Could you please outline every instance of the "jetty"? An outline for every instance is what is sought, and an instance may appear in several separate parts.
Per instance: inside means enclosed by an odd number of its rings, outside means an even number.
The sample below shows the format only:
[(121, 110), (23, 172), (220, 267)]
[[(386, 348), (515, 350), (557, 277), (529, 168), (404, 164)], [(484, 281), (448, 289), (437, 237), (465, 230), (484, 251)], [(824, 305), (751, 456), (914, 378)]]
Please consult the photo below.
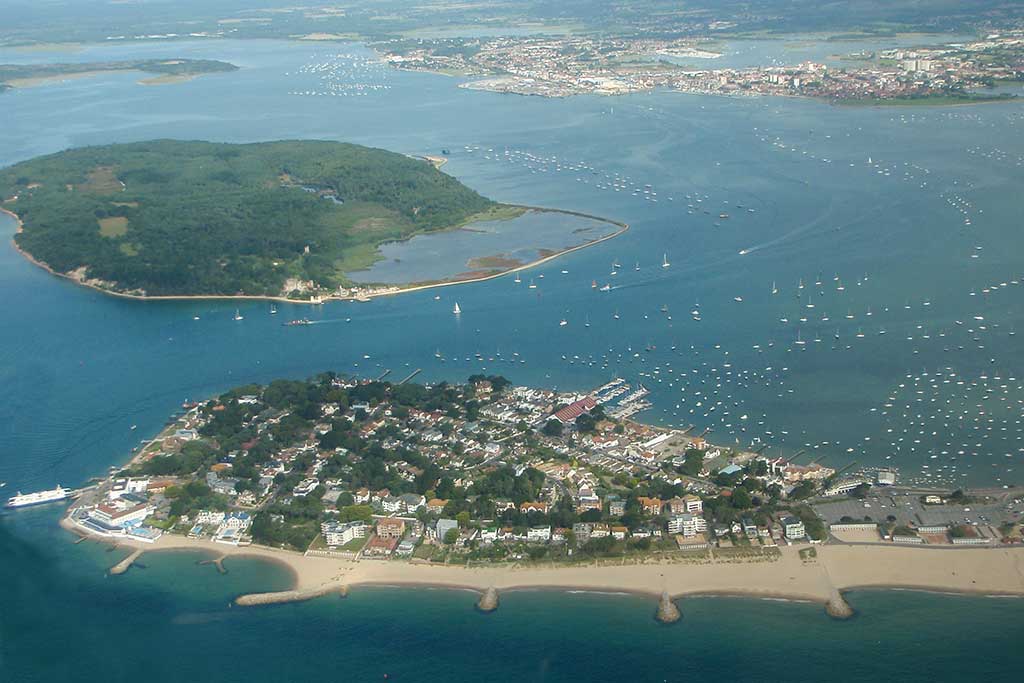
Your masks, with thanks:
[(408, 382), (421, 373), (422, 369), (418, 368), (411, 373), (403, 379), (397, 384), (402, 385)]

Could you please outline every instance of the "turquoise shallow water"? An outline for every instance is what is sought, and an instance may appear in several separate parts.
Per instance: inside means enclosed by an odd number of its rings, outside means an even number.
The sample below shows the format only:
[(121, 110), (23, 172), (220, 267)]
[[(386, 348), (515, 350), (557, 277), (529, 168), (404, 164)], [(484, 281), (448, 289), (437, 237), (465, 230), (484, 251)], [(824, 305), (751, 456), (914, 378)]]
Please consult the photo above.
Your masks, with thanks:
[[(460, 90), (451, 78), (362, 67), (360, 47), (227, 42), (92, 47), (60, 59), (194, 56), (227, 59), (245, 68), (169, 87), (139, 87), (128, 73), (4, 93), (0, 164), (72, 146), (163, 137), (243, 141), (294, 137), (344, 139), (416, 154), (453, 150), (447, 170), (494, 199), (583, 211), (630, 222), (628, 234), (535, 271), (539, 289), (526, 291), (507, 278), (445, 291), (318, 308), (284, 306), (274, 319), (262, 303), (240, 304), (245, 320), (236, 324), (231, 302), (144, 303), (114, 299), (48, 276), (8, 248), (0, 249), (0, 387), (0, 478), (9, 490), (78, 484), (122, 461), (183, 402), (244, 383), (333, 369), (367, 375), (422, 367), (425, 380), (459, 380), (484, 368), (522, 383), (587, 389), (618, 375), (649, 385), (654, 406), (644, 419), (714, 427), (716, 440), (768, 443), (773, 452), (808, 447), (830, 463), (897, 464), (904, 480), (989, 484), (1019, 481), (1020, 360), (1021, 318), (1018, 190), (1022, 179), (1022, 109), (1015, 103), (971, 108), (845, 109), (802, 100), (734, 100), (661, 94), (547, 101)], [(55, 510), (0, 514), (0, 680), (97, 679), (305, 680), (330, 670), (356, 680), (416, 677), (420, 680), (671, 680), (724, 673), (753, 680), (877, 677), (1002, 679), (1019, 664), (1021, 602), (889, 592), (852, 594), (861, 616), (845, 625), (826, 620), (818, 606), (724, 599), (687, 600), (683, 624), (659, 629), (650, 618), (653, 606), (636, 597), (523, 593), (507, 596), (492, 618), (473, 613), (469, 594), (360, 590), (347, 599), (245, 611), (226, 607), (232, 595), (285, 584), (279, 569), (244, 562), (224, 578), (186, 556), (146, 558), (147, 568), (110, 580), (102, 573), (117, 558), (90, 544), (71, 545), (55, 525)], [(358, 82), (391, 87), (356, 96), (288, 95), (328, 87), (301, 66), (331, 60), (343, 66), (336, 79), (350, 93)], [(57, 56), (0, 51), (0, 61), (55, 60)], [(284, 329), (279, 320), (308, 316), (321, 324)], [(595, 279), (616, 285), (603, 297), (589, 287)], [(4, 243), (14, 222), (0, 215)], [(464, 315), (449, 314), (456, 295)], [(659, 201), (642, 198), (647, 184)]]

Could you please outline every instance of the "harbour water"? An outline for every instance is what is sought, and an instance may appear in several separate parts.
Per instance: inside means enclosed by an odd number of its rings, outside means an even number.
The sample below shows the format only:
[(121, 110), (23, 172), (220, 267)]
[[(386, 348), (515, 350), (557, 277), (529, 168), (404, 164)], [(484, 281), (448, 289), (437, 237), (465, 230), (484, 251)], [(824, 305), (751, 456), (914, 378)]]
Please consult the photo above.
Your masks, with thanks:
[[(619, 375), (648, 385), (653, 408), (640, 419), (713, 428), (712, 439), (789, 453), (805, 448), (831, 465), (898, 466), (902, 481), (989, 485), (1020, 482), (1022, 291), (1017, 190), (1024, 174), (1024, 110), (1014, 102), (971, 107), (847, 108), (798, 99), (725, 99), (662, 93), (616, 98), (541, 99), (463, 90), (448, 76), (388, 71), (360, 46), (222, 41), (89, 47), (76, 54), (0, 51), (0, 62), (185, 57), (223, 59), (243, 69), (167, 86), (140, 86), (138, 74), (105, 74), (1, 94), (0, 165), (80, 145), (165, 137), (235, 141), (298, 138), (341, 139), (420, 155), (452, 150), (445, 170), (495, 200), (581, 211), (630, 223), (629, 233), (525, 274), (443, 290), (312, 308), (248, 302), (140, 302), (109, 297), (45, 274), (7, 246), (0, 250), (0, 285), (5, 307), (0, 331), (0, 478), (7, 492), (76, 485), (127, 459), (139, 439), (156, 432), (179, 403), (244, 383), (333, 369), (367, 376), (422, 367), (422, 380), (460, 380), (477, 371), (504, 374), (516, 383), (586, 389)], [(303, 679), (328, 669), (435, 680), (472, 680), (501, 670), (501, 678), (679, 680), (703, 671), (743, 673), (755, 661), (763, 678), (893, 674), (907, 680), (982, 674), (992, 679), (1019, 664), (1020, 602), (891, 592), (856, 593), (850, 599), (863, 615), (848, 624), (828, 622), (818, 606), (710, 598), (687, 601), (681, 624), (658, 629), (644, 600), (620, 596), (513, 594), (489, 617), (473, 614), (471, 596), (444, 592), (354, 591), (351, 597), (256, 610), (226, 609), (232, 594), (285, 579), (274, 567), (237, 568), (224, 578), (188, 557), (147, 557), (145, 570), (103, 579), (112, 558), (95, 545), (65, 543), (52, 508), (0, 515), (0, 550), (6, 586), (0, 597), (0, 663), (19, 680), (41, 680), (78, 669), (179, 681), (183, 665), (194, 677)], [(325, 662), (310, 657), (294, 644), (300, 638), (330, 638)], [(318, 324), (286, 329), (279, 321), (302, 316)], [(6, 245), (15, 223), (0, 215), (0, 235)], [(802, 666), (782, 668), (797, 642)], [(55, 644), (74, 650), (53, 658)]]

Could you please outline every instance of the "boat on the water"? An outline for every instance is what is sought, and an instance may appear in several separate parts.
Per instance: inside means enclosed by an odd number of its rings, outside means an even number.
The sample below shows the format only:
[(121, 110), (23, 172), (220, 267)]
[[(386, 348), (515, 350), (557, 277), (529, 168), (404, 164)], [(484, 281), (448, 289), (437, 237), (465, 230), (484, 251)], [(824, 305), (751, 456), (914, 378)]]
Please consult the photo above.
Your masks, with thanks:
[(8, 508), (18, 508), (58, 501), (68, 498), (73, 492), (58, 485), (56, 488), (49, 490), (36, 492), (25, 494), (19, 493), (9, 499), (5, 506)]
[(312, 321), (306, 318), (302, 318), (288, 321), (289, 322), (284, 323), (284, 326), (304, 326), (311, 325)]

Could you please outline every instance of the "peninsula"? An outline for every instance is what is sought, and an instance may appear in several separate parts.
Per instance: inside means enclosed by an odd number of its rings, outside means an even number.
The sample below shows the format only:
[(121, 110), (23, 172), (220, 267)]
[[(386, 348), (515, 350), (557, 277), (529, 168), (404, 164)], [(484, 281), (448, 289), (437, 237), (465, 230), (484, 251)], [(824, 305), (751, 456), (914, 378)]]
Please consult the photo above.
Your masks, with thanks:
[(101, 73), (133, 71), (154, 74), (150, 77), (139, 82), (146, 85), (153, 85), (185, 81), (204, 74), (235, 71), (238, 67), (229, 63), (215, 60), (177, 59), (147, 59), (118, 61), (39, 64), (0, 64), (0, 92), (12, 88), (27, 87), (65, 78), (79, 78)]
[[(284, 141), (240, 145), (159, 140), (147, 142), (76, 149), (19, 163), (0, 172), (0, 207), (21, 221), (15, 243), (26, 256), (52, 272), (109, 293), (143, 298), (214, 297), (244, 296), (321, 302), (329, 298), (360, 298), (437, 284), (418, 282), (401, 287), (353, 285), (347, 273), (367, 268), (381, 257), (377, 247), (421, 234), (451, 230), (477, 222), (513, 219), (529, 211), (550, 211), (495, 203), (437, 169), (437, 162), (357, 145), (324, 141)], [(492, 254), (474, 254), (473, 269), (450, 280), (463, 282), (490, 277), (530, 264), (510, 263)], [(596, 218), (612, 228), (595, 239), (584, 238), (557, 253), (543, 252), (538, 261), (619, 234), (627, 226)]]
[[(657, 428), (628, 419), (644, 406), (644, 393), (619, 378), (590, 392), (568, 393), (514, 386), (501, 376), (472, 376), (465, 385), (415, 385), (351, 379), (328, 373), (307, 380), (245, 386), (200, 403), (192, 403), (120, 471), (81, 494), (62, 522), (70, 530), (130, 547), (135, 551), (114, 567), (125, 572), (141, 550), (191, 549), (223, 556), (247, 554), (285, 563), (297, 577), (293, 590), (240, 597), (240, 605), (309, 599), (362, 584), (425, 584), (469, 588), (486, 593), (480, 609), (497, 609), (499, 590), (549, 587), (628, 591), (677, 598), (689, 594), (738, 594), (820, 601), (834, 617), (850, 616), (842, 589), (883, 586), (1022, 595), (1019, 497), (1005, 491), (938, 494), (896, 489), (894, 471), (843, 475), (820, 464), (805, 465), (716, 446), (686, 429)], [(915, 518), (838, 516), (871, 496), (907, 498), (892, 508)], [(963, 525), (963, 508), (966, 503), (983, 512), (982, 525)], [(663, 597), (659, 617), (668, 622), (679, 616)]]

